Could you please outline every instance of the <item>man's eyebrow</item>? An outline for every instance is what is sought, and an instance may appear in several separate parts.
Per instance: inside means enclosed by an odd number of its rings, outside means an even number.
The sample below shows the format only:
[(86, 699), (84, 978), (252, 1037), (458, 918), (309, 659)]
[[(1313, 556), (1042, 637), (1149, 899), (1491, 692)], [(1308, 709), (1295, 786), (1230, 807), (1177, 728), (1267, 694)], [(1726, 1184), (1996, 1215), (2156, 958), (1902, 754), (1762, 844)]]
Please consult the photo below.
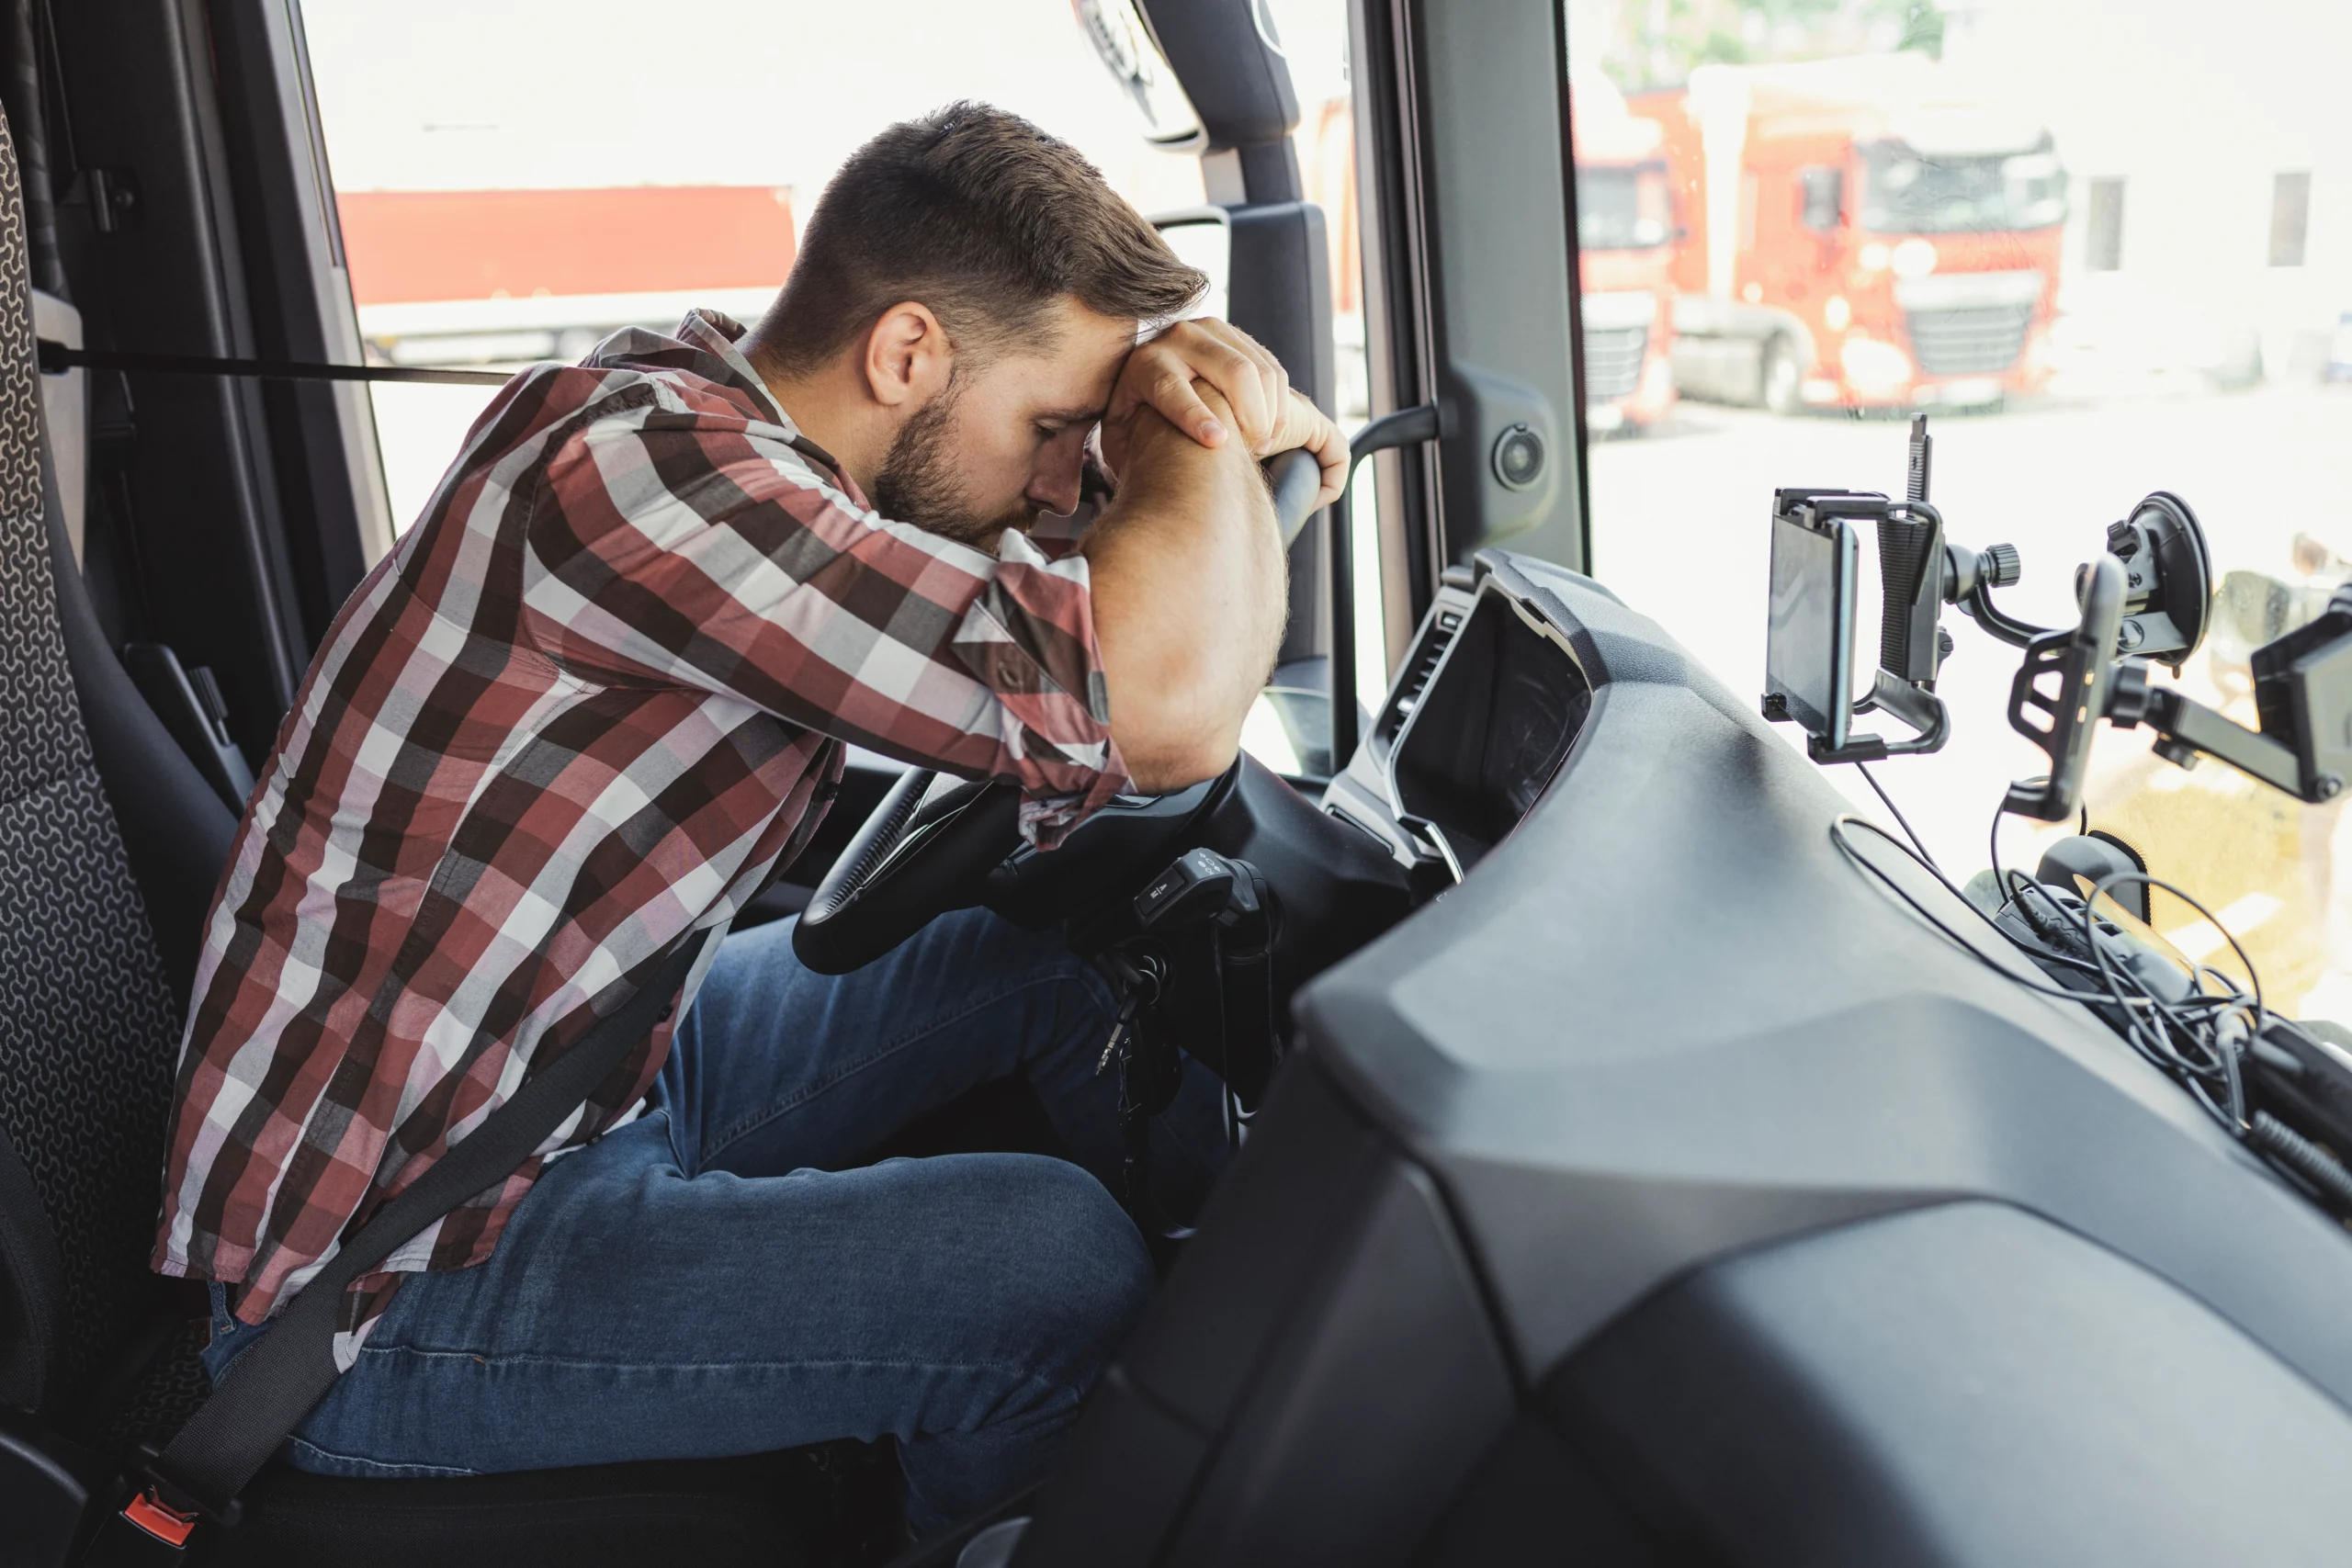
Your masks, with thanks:
[(1098, 423), (1107, 414), (1107, 405), (1086, 409), (1046, 410), (1033, 416), (1039, 421), (1055, 421), (1066, 424), (1093, 424)]

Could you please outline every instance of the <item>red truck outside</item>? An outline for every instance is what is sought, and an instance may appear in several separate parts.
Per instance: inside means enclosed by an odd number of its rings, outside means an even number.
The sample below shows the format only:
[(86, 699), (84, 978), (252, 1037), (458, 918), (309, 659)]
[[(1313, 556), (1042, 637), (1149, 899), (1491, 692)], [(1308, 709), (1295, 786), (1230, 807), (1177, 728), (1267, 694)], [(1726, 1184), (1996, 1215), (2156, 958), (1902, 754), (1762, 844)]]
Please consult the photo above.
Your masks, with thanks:
[(1792, 412), (1804, 406), (1854, 410), (1988, 406), (2039, 389), (2048, 377), (2043, 345), (2054, 316), (2065, 201), (2065, 178), (2046, 128), (1992, 97), (1967, 92), (1922, 56), (1838, 60), (1794, 66), (1701, 66), (1687, 88), (1634, 95), (1630, 113), (1657, 126), (1685, 232), (1672, 267), (1677, 287), (1675, 378), (1684, 394)]
[(1670, 175), (1657, 123), (1632, 116), (1620, 91), (1603, 77), (1578, 73), (1571, 82), (1571, 121), (1575, 155), (1587, 429), (1593, 434), (1644, 429), (1663, 417), (1677, 400), (1672, 365), (1678, 229)]

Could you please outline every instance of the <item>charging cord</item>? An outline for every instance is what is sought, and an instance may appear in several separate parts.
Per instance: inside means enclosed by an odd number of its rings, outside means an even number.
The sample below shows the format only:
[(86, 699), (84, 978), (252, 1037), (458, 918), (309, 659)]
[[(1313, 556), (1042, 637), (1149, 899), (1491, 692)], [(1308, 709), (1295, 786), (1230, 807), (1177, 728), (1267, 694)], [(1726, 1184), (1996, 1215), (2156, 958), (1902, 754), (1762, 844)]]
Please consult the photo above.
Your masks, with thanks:
[[(2100, 1012), (2133, 1050), (2176, 1082), (2231, 1136), (2295, 1185), (2315, 1193), (2340, 1213), (2352, 1213), (2352, 1173), (2332, 1155), (2264, 1110), (2249, 1107), (2244, 1060), (2271, 1021), (2256, 970), (2244, 946), (2202, 903), (2175, 885), (2142, 871), (2119, 872), (2098, 881), (2078, 906), (2062, 900), (2041, 881), (1997, 866), (1998, 811), (1994, 821), (1995, 873), (2008, 908), (2037, 932), (2052, 933), (2063, 924), (2078, 934), (2088, 961), (2044, 942), (2028, 943), (1980, 909), (1936, 865), (1893, 802), (1873, 778), (1871, 783), (1912, 841), (1907, 845), (1878, 823), (1846, 813), (1833, 820), (1830, 838), (1849, 861), (1869, 873), (1948, 940), (2025, 990), (2082, 1004)], [(2181, 995), (2165, 997), (2115, 953), (2112, 940), (2124, 932), (2098, 915), (2096, 905), (2121, 887), (2162, 889), (2220, 931), (2246, 976), (2246, 986), (2211, 964), (2192, 962)], [(1861, 852), (1849, 832), (1857, 828), (1869, 831), (1917, 863), (2010, 946), (2043, 964), (2082, 974), (2096, 986), (2060, 987), (2039, 984), (2015, 974), (1929, 909), (1879, 863)]]
[(1933, 856), (1886, 790), (1881, 785), (1865, 762), (1856, 762), (1857, 770), (1882, 801), (1917, 851), (1918, 860), (1931, 869), (1938, 869)]

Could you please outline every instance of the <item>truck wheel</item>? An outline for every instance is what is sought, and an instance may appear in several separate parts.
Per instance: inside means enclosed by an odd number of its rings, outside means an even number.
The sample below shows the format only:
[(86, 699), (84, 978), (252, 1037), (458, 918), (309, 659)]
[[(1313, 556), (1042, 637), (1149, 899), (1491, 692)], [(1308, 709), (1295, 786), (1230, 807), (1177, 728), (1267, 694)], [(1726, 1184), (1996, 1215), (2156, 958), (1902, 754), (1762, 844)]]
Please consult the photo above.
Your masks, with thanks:
[(1759, 400), (1767, 410), (1781, 416), (1793, 413), (1799, 410), (1802, 374), (1795, 347), (1785, 335), (1775, 335), (1765, 344), (1759, 368)]

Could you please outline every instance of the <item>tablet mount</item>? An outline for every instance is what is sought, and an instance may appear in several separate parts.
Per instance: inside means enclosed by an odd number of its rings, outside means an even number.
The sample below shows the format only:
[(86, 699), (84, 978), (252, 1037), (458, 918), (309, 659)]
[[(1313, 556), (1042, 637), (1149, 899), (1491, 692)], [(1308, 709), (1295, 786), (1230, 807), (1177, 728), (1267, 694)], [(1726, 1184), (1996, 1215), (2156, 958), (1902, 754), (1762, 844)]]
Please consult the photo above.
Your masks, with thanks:
[[(2073, 627), (2041, 628), (2007, 615), (1991, 596), (2021, 576), (2019, 552), (2005, 543), (1976, 551), (1946, 539), (1941, 516), (1928, 501), (1933, 446), (1922, 413), (1911, 424), (1906, 496), (1899, 502), (1871, 492), (1776, 491), (1776, 516), (1792, 507), (1876, 524), (1883, 588), (1879, 669), (1854, 713), (1886, 712), (1915, 731), (1904, 740), (1859, 734), (1835, 749), (1813, 735), (1807, 751), (1819, 763), (1859, 761), (1939, 750), (1950, 735), (1949, 714), (1933, 686), (1953, 640), (1939, 623), (1942, 605), (1952, 604), (1992, 637), (2025, 650), (2007, 706), (2010, 725), (2051, 757), (2048, 776), (2010, 785), (2004, 809), (2046, 820), (2064, 820), (2078, 808), (2096, 720), (2156, 731), (2155, 753), (2185, 769), (2210, 754), (2308, 804), (2335, 800), (2352, 779), (2352, 582), (2339, 588), (2319, 617), (2256, 650), (2252, 657), (2258, 728), (2250, 728), (2149, 677), (2152, 662), (2178, 671), (2203, 642), (2217, 580), (2196, 513), (2175, 493), (2156, 491), (2107, 529), (2104, 554), (2075, 570), (2079, 620)], [(1785, 705), (1767, 703), (1767, 718), (1790, 720)]]
[[(1949, 712), (1933, 689), (1943, 660), (1954, 650), (1951, 637), (1939, 624), (1943, 604), (1956, 604), (1995, 635), (2022, 647), (2044, 630), (2010, 618), (1992, 604), (1990, 591), (2018, 581), (2021, 560), (2014, 546), (2000, 543), (1979, 551), (1946, 539), (1940, 514), (1928, 500), (1932, 450), (1925, 415), (1917, 415), (1911, 427), (1905, 498), (1896, 501), (1874, 492), (1788, 490), (1775, 491), (1776, 517), (1796, 507), (1808, 507), (1818, 516), (1842, 517), (1875, 525), (1883, 590), (1878, 666), (1871, 691), (1853, 705), (1855, 716), (1883, 711), (1912, 729), (1909, 739), (1888, 740), (1875, 735), (1854, 735), (1834, 749), (1819, 734), (1810, 737), (1807, 753), (1819, 763), (1862, 761), (1939, 750), (1950, 736)], [(1792, 719), (1784, 705), (1767, 701), (1764, 716), (1776, 721)]]

